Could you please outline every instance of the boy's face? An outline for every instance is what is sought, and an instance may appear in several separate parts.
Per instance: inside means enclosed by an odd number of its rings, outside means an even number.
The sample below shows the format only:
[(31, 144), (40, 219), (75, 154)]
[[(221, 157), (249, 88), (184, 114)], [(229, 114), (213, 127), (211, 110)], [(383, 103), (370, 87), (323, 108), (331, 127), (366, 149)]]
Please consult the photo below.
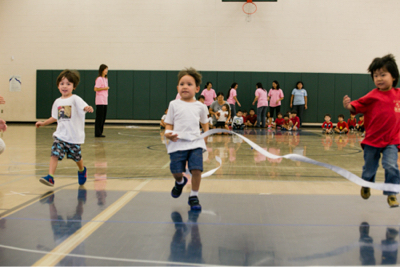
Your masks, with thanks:
[(250, 110), (250, 114), (252, 117), (255, 113), (253, 110)]
[(281, 119), (282, 119), (282, 114), (278, 114), (278, 118)]
[(374, 82), (378, 89), (382, 91), (386, 91), (391, 89), (393, 85), (393, 81), (395, 80), (392, 76), (387, 70), (382, 68), (373, 72), (373, 74)]
[(364, 116), (361, 116), (360, 115), (359, 120), (364, 120)]
[(289, 117), (284, 117), (284, 119), (286, 122), (289, 121)]
[(331, 118), (329, 116), (325, 116), (325, 118), (324, 118), (326, 122), (330, 122)]
[(343, 118), (342, 117), (338, 117), (339, 122), (343, 122)]
[(295, 118), (296, 116), (296, 114), (290, 114), (291, 119), (292, 118)]
[(74, 90), (74, 84), (67, 79), (68, 78), (63, 77), (58, 85), (58, 88), (63, 97), (68, 97), (72, 95), (72, 91)]
[(238, 117), (242, 117), (243, 115), (244, 114), (240, 111), (238, 111), (237, 114)]
[(244, 111), (243, 116), (247, 116), (247, 112), (245, 112)]
[(177, 87), (178, 92), (181, 97), (182, 100), (185, 101), (192, 102), (193, 98), (198, 91), (199, 93), (200, 87), (196, 85), (195, 79), (192, 76), (188, 75), (184, 75), (180, 80)]

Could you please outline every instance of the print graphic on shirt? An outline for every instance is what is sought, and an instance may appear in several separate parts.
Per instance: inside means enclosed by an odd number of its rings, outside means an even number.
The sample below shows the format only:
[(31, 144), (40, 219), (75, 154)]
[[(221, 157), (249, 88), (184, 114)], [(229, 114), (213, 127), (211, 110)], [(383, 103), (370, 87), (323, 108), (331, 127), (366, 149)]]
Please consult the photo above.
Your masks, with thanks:
[(400, 101), (398, 100), (394, 100), (395, 104), (395, 112), (398, 113), (400, 112)]
[(63, 119), (70, 119), (71, 117), (71, 111), (72, 107), (70, 106), (59, 106), (58, 109), (58, 120)]

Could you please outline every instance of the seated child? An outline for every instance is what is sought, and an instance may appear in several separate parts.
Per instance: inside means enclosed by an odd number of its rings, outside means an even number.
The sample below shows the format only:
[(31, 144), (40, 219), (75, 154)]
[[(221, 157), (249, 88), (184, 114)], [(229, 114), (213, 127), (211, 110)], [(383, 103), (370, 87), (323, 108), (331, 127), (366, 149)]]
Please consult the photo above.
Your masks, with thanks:
[(269, 111), (268, 110), (266, 117), (266, 124), (268, 129), (271, 129), (274, 122), (273, 116), (272, 118)]
[(204, 104), (205, 104), (205, 97), (202, 95), (200, 95), (197, 100)]
[(284, 124), (284, 120), (282, 115), (279, 111), (277, 115), (277, 120), (276, 118), (274, 125), (273, 123), (272, 127), (278, 129), (276, 130), (281, 130), (282, 125)]
[(348, 133), (348, 126), (346, 122), (344, 120), (344, 116), (343, 114), (339, 114), (338, 117), (339, 122), (337, 124), (335, 129), (334, 129), (336, 133), (342, 134), (343, 133)]
[(352, 131), (354, 131), (356, 129), (357, 121), (355, 115), (356, 114), (350, 114), (350, 117), (347, 122), (349, 130)]
[(253, 126), (255, 127), (257, 124), (257, 114), (256, 116), (255, 112), (253, 108), (252, 109), (251, 108), (248, 116), (247, 114), (245, 125), (248, 126), (252, 127)]
[(298, 130), (300, 127), (300, 120), (298, 116), (297, 115), (297, 111), (293, 110), (291, 113), (291, 117), (290, 120), (291, 120), (293, 125), (292, 128), (294, 130)]
[(243, 116), (242, 116), (244, 120), (245, 125), (246, 124), (246, 120), (247, 114), (248, 116), (247, 110), (243, 110), (242, 114), (243, 112)]
[(160, 125), (160, 129), (165, 129), (165, 128), (166, 125), (164, 121), (167, 115), (168, 109), (169, 108), (167, 108), (164, 113), (164, 114), (161, 119)]
[(293, 123), (292, 122), (289, 118), (289, 116), (290, 115), (286, 114), (283, 116), (284, 122), (283, 120), (282, 128), (280, 129), (285, 130), (290, 130), (288, 131), (292, 130)]
[(323, 127), (322, 133), (327, 134), (332, 134), (333, 132), (333, 125), (331, 121), (331, 115), (329, 114), (325, 114), (324, 120), (325, 120), (323, 124), (322, 125), (322, 129)]
[(220, 110), (217, 112), (215, 114), (217, 121), (215, 127), (216, 128), (224, 128), (227, 130), (229, 130), (228, 126), (228, 122), (230, 118), (229, 113), (229, 108), (228, 104), (225, 104), (222, 106), (222, 110)]
[(245, 127), (243, 116), (243, 114), (241, 110), (238, 110), (236, 115), (233, 119), (233, 125), (232, 123), (233, 130), (243, 130)]
[(363, 133), (365, 129), (364, 128), (364, 115), (362, 114), (360, 114), (358, 124), (357, 122), (356, 127), (357, 131), (359, 131)]

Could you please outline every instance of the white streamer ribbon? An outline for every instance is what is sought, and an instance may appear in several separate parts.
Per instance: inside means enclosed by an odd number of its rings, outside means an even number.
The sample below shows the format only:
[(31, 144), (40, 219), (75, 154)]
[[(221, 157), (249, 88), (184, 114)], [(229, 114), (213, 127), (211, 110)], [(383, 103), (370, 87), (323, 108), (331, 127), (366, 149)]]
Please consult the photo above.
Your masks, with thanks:
[[(335, 172), (350, 181), (360, 186), (376, 189), (377, 190), (393, 192), (400, 192), (400, 184), (382, 183), (375, 183), (366, 181), (354, 174), (340, 167), (325, 163), (320, 162), (306, 157), (301, 155), (295, 154), (289, 154), (282, 156), (278, 156), (268, 152), (252, 141), (240, 134), (230, 131), (222, 129), (214, 129), (206, 132), (202, 134), (198, 137), (192, 140), (188, 139), (180, 138), (185, 140), (192, 141), (204, 138), (217, 133), (226, 133), (233, 134), (241, 138), (253, 148), (263, 155), (267, 157), (272, 159), (276, 159), (283, 158), (306, 163), (312, 164), (326, 168), (331, 170)], [(221, 158), (216, 160), (220, 163), (219, 167), (208, 172), (201, 176), (206, 177), (210, 176), (222, 166)], [(203, 175), (207, 174), (207, 176), (203, 176)]]

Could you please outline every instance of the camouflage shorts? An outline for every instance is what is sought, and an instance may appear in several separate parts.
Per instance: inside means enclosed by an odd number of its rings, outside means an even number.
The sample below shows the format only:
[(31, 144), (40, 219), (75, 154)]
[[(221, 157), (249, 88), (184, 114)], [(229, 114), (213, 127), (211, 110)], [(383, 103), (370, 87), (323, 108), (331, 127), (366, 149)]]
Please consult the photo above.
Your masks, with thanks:
[(65, 142), (57, 138), (54, 138), (54, 143), (53, 143), (51, 152), (51, 156), (57, 156), (59, 161), (61, 161), (64, 157), (66, 153), (67, 157), (68, 158), (74, 160), (75, 162), (79, 162), (82, 158), (81, 153), (81, 146), (78, 144), (73, 144)]

